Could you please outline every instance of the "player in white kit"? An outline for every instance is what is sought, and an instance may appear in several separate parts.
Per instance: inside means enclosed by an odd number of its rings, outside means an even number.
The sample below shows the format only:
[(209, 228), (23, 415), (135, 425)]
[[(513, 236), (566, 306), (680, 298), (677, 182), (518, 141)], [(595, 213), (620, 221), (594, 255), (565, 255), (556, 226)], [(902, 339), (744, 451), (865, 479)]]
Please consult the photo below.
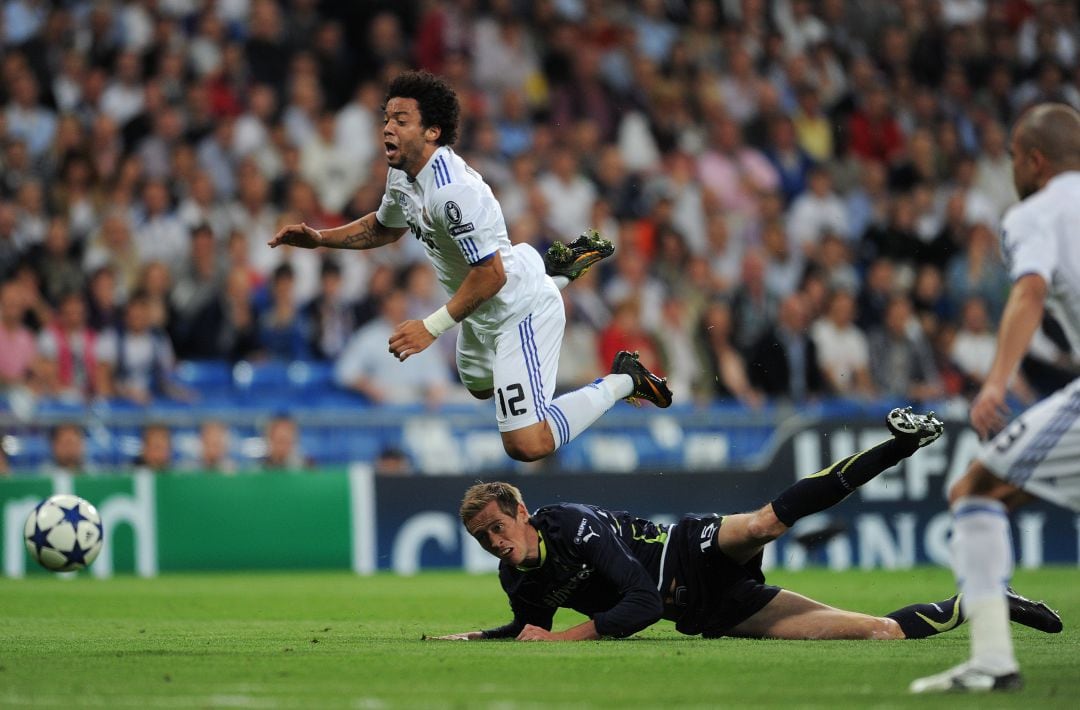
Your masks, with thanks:
[(472, 394), (481, 399), (495, 398), (496, 418), (506, 452), (515, 460), (530, 461), (542, 458), (576, 437), (619, 399), (646, 399), (664, 408), (670, 405), (672, 396), (666, 384), (638, 362), (635, 353), (620, 352), (614, 361), (612, 373), (578, 390), (553, 398), (565, 317), (560, 289), (614, 249), (593, 231), (569, 245), (558, 243), (544, 259), (528, 244), (511, 245), (500, 206), (483, 178), (451, 150), (457, 134), (459, 109), (457, 96), (445, 81), (427, 72), (404, 72), (390, 83), (385, 103), (383, 137), (389, 168), (385, 193), (378, 210), (348, 224), (318, 231), (305, 224), (286, 225), (269, 242), (271, 248), (285, 243), (300, 247), (373, 248), (394, 242), (409, 230), (423, 243), (439, 279), (451, 299), (426, 319), (404, 321), (392, 332), (388, 349), (402, 361), (430, 346), (443, 333), (460, 322), (456, 351), (459, 376)]
[(1022, 201), (1007, 212), (1002, 224), (1002, 244), (1013, 285), (1002, 317), (993, 366), (970, 410), (970, 421), (985, 443), (963, 477), (948, 491), (954, 526), (950, 544), (952, 563), (970, 625), (971, 655), (969, 661), (937, 675), (912, 682), (911, 692), (1012, 690), (1022, 686), (1009, 629), (1006, 589), (1013, 567), (1008, 511), (1036, 497), (1080, 511), (1080, 378), (1020, 414), (1006, 426), (1006, 392), (1047, 307), (1065, 329), (1075, 353), (1080, 347), (1080, 113), (1065, 104), (1047, 103), (1028, 108), (1018, 120), (1011, 137), (1013, 178)]

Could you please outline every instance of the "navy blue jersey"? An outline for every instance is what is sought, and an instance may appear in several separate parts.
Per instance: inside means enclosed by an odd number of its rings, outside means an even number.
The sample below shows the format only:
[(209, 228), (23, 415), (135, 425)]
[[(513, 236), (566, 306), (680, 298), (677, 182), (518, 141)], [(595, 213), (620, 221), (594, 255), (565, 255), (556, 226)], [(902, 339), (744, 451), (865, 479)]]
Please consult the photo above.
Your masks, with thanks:
[(527, 623), (550, 630), (556, 608), (563, 607), (573, 609), (591, 618), (601, 636), (624, 637), (635, 633), (660, 620), (664, 603), (658, 590), (667, 527), (634, 517), (625, 512), (609, 511), (590, 505), (564, 503), (538, 509), (529, 520), (539, 533), (540, 565), (534, 568), (519, 568), (506, 562), (500, 564), (500, 582), (509, 599), (514, 618), (510, 624), (483, 632), (487, 638), (516, 637)]

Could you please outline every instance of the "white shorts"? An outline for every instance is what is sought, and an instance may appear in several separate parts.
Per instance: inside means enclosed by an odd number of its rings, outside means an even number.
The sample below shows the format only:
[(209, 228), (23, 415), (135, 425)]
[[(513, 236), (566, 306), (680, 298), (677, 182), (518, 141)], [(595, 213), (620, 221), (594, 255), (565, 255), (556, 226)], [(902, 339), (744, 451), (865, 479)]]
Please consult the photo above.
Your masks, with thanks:
[(456, 357), (459, 378), (471, 392), (493, 389), (497, 424), (501, 432), (513, 431), (547, 419), (547, 407), (554, 395), (561, 346), (565, 325), (565, 311), (560, 291), (549, 278), (547, 283), (533, 304), (533, 310), (515, 323), (509, 323), (501, 332), (493, 333), (472, 326), (468, 321), (462, 322), (457, 338)]
[(1029, 408), (1017, 417), (996, 436), (983, 446), (976, 458), (998, 477), (1044, 500), (1080, 511), (1080, 377), (1065, 387)]

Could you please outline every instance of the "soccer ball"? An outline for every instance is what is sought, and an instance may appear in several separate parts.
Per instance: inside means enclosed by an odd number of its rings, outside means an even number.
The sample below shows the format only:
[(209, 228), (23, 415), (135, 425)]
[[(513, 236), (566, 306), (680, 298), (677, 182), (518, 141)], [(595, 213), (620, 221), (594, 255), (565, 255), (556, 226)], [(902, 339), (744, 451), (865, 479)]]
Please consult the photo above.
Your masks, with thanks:
[(46, 569), (54, 571), (72, 571), (86, 568), (99, 555), (103, 540), (103, 529), (99, 513), (93, 505), (78, 496), (59, 493), (39, 503), (29, 515), (24, 526), (25, 544), (31, 556)]

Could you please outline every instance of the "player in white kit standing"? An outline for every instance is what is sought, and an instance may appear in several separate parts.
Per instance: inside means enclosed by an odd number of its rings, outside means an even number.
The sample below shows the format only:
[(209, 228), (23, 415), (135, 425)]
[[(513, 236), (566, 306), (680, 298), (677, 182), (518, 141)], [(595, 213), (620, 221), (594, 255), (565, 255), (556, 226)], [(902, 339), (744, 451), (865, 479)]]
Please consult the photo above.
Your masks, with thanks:
[(402, 361), (430, 346), (438, 336), (460, 322), (456, 351), (459, 377), (477, 399), (495, 398), (496, 416), (505, 450), (515, 460), (530, 461), (542, 458), (576, 437), (619, 399), (646, 399), (663, 408), (671, 404), (671, 394), (665, 382), (640, 365), (635, 354), (621, 351), (615, 358), (612, 373), (578, 390), (552, 398), (566, 317), (559, 289), (613, 251), (612, 244), (590, 231), (569, 245), (557, 243), (543, 259), (529, 244), (511, 245), (500, 206), (483, 178), (451, 150), (458, 130), (459, 103), (455, 92), (444, 80), (426, 72), (404, 72), (391, 82), (386, 96), (383, 133), (385, 153), (389, 166), (386, 189), (379, 209), (346, 225), (318, 231), (303, 223), (284, 226), (268, 244), (272, 247), (285, 244), (309, 248), (325, 247), (370, 249), (394, 242), (409, 230), (423, 243), (439, 279), (451, 299), (427, 318), (402, 322), (388, 340), (390, 351)]
[(1022, 683), (1010, 636), (1006, 589), (1014, 565), (1007, 512), (1035, 497), (1080, 511), (1080, 466), (1076, 465), (1080, 442), (1080, 378), (1020, 414), (1006, 426), (1005, 394), (1047, 307), (1063, 327), (1075, 352), (1080, 351), (1080, 113), (1068, 105), (1047, 102), (1024, 111), (1012, 132), (1011, 149), (1014, 182), (1022, 201), (1005, 213), (1001, 240), (1013, 285), (1002, 317), (993, 366), (970, 410), (970, 421), (985, 443), (963, 477), (948, 491), (954, 523), (951, 544), (952, 564), (970, 623), (971, 655), (969, 661), (940, 674), (915, 680), (911, 692), (1016, 690)]

